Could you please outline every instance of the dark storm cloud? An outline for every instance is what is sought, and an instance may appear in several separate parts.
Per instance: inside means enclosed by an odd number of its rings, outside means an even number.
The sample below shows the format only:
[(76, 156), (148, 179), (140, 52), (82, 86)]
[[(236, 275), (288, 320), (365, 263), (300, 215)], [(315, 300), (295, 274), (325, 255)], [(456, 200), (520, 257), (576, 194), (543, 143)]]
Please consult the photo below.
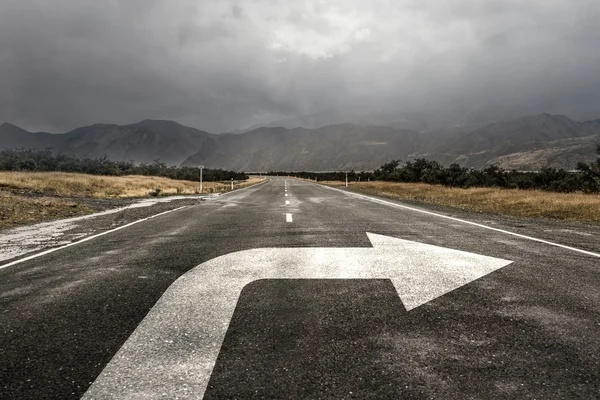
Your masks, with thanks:
[(460, 1), (280, 1), (272, 0), (244, 1), (143, 0), (87, 2), (76, 0), (0, 0), (0, 121), (7, 120), (30, 129), (60, 131), (95, 122), (131, 123), (144, 118), (166, 118), (211, 131), (218, 132), (358, 102), (374, 109), (440, 113), (489, 107), (518, 109), (527, 112), (562, 112), (577, 118), (600, 117), (600, 52), (596, 51), (600, 38), (600, 4), (597, 0), (545, 1), (510, 0)]

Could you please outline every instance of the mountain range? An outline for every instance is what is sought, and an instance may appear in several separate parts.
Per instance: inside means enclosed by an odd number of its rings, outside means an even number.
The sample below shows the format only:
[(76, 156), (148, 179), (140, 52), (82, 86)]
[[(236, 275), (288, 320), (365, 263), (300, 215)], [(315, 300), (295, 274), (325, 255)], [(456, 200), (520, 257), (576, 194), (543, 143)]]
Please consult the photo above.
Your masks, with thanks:
[(275, 170), (294, 171), (371, 170), (392, 159), (408, 160), (421, 157), (439, 161), (445, 165), (456, 162), (468, 167), (479, 168), (494, 164), (508, 169), (535, 170), (548, 166), (572, 169), (580, 161), (594, 160), (596, 146), (600, 141), (600, 120), (577, 122), (561, 115), (538, 114), (486, 125), (469, 131), (467, 127), (439, 130), (428, 130), (396, 121), (388, 126), (350, 123), (334, 124), (313, 128), (260, 127), (241, 133), (214, 134), (184, 126), (174, 121), (146, 120), (130, 125), (98, 124), (84, 127), (62, 134), (53, 134), (42, 132), (29, 132), (9, 123), (0, 124), (0, 149), (14, 148), (51, 149), (56, 152), (81, 157), (107, 157), (114, 160), (145, 162), (161, 161), (171, 165), (192, 165), (203, 164), (210, 168), (220, 168), (244, 171), (264, 171)]
[(179, 165), (189, 156), (206, 147), (208, 142), (215, 136), (206, 132), (184, 126), (172, 121), (154, 120), (145, 120), (138, 123), (127, 125), (99, 124), (78, 128), (65, 134), (53, 134), (41, 132), (32, 133), (9, 123), (0, 124), (0, 148), (19, 148), (42, 149), (50, 148), (54, 151), (65, 154), (79, 157), (92, 158), (106, 156), (111, 159), (121, 161), (152, 162), (158, 159), (170, 165)]

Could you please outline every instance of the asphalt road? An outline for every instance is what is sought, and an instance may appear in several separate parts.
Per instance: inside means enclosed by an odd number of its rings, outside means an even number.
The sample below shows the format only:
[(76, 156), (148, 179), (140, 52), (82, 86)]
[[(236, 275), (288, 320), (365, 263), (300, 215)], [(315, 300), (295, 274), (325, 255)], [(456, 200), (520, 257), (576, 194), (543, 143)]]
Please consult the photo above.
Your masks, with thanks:
[[(482, 222), (479, 216), (464, 214), (455, 220), (371, 200), (307, 182), (288, 179), (276, 178), (266, 183), (199, 203), (52, 253), (0, 270), (0, 399), (79, 399), (95, 382), (85, 398), (199, 398), (191, 382), (197, 377), (194, 361), (203, 354), (202, 341), (183, 329), (189, 321), (186, 313), (205, 309), (208, 298), (186, 294), (184, 305), (175, 296), (160, 299), (193, 279), (201, 286), (205, 266), (218, 266), (219, 279), (233, 279), (242, 268), (259, 270), (264, 260), (254, 264), (239, 257), (233, 265), (214, 262), (215, 258), (250, 249), (339, 248), (336, 263), (353, 265), (353, 254), (373, 247), (366, 232), (433, 246), (511, 261), (508, 265), (414, 308), (405, 306), (397, 283), (389, 279), (314, 279), (271, 278), (253, 281), (241, 290), (205, 392), (204, 398), (284, 398), (307, 399), (343, 398), (372, 399), (480, 398), (599, 399), (600, 381), (600, 257), (486, 228), (509, 229), (494, 221)], [(135, 350), (134, 330), (139, 342), (145, 332), (157, 332), (169, 344), (170, 353), (139, 352), (145, 366), (161, 377), (178, 376), (177, 386), (169, 378), (146, 387), (144, 394), (110, 365), (118, 349)], [(600, 239), (584, 232), (580, 235), (555, 234), (527, 220), (520, 228), (526, 235), (600, 254)], [(397, 266), (416, 276), (427, 272), (418, 264)], [(276, 255), (268, 261), (284, 273), (289, 267)], [(484, 226), (465, 223), (459, 219), (476, 221)], [(151, 325), (169, 320), (165, 325), (155, 329)], [(285, 261), (294, 260), (287, 250)]]

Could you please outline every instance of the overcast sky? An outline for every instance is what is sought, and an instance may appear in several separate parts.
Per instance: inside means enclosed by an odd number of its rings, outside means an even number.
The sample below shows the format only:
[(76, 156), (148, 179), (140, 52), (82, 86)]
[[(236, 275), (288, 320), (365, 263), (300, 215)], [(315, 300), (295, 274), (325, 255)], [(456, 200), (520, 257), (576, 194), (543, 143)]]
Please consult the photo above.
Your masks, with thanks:
[(524, 111), (561, 112), (578, 119), (600, 118), (600, 0), (348, 0), (344, 1), (258, 0), (247, 1), (185, 0), (0, 0), (0, 121), (9, 121), (28, 129), (58, 132), (97, 122), (129, 123), (148, 118), (170, 119), (211, 132), (221, 132), (315, 112), (352, 103), (370, 107), (434, 113), (452, 112), (458, 104), (465, 109), (473, 108), (522, 106)]

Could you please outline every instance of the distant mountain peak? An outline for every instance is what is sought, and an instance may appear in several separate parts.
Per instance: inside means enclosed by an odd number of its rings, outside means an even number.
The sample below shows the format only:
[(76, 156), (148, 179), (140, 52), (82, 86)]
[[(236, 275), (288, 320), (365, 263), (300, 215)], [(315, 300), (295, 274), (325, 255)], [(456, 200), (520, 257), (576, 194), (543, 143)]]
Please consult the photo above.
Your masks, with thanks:
[(5, 122), (0, 125), (0, 129), (4, 131), (19, 132), (23, 132), (30, 133), (24, 129), (9, 122)]
[(567, 119), (569, 118), (565, 116), (560, 114), (541, 113), (539, 114), (528, 115), (515, 119), (511, 119), (507, 121), (510, 121), (528, 120), (545, 119)]
[(177, 122), (172, 120), (152, 119), (145, 119), (133, 125), (148, 126), (171, 126), (184, 127), (184, 126)]

